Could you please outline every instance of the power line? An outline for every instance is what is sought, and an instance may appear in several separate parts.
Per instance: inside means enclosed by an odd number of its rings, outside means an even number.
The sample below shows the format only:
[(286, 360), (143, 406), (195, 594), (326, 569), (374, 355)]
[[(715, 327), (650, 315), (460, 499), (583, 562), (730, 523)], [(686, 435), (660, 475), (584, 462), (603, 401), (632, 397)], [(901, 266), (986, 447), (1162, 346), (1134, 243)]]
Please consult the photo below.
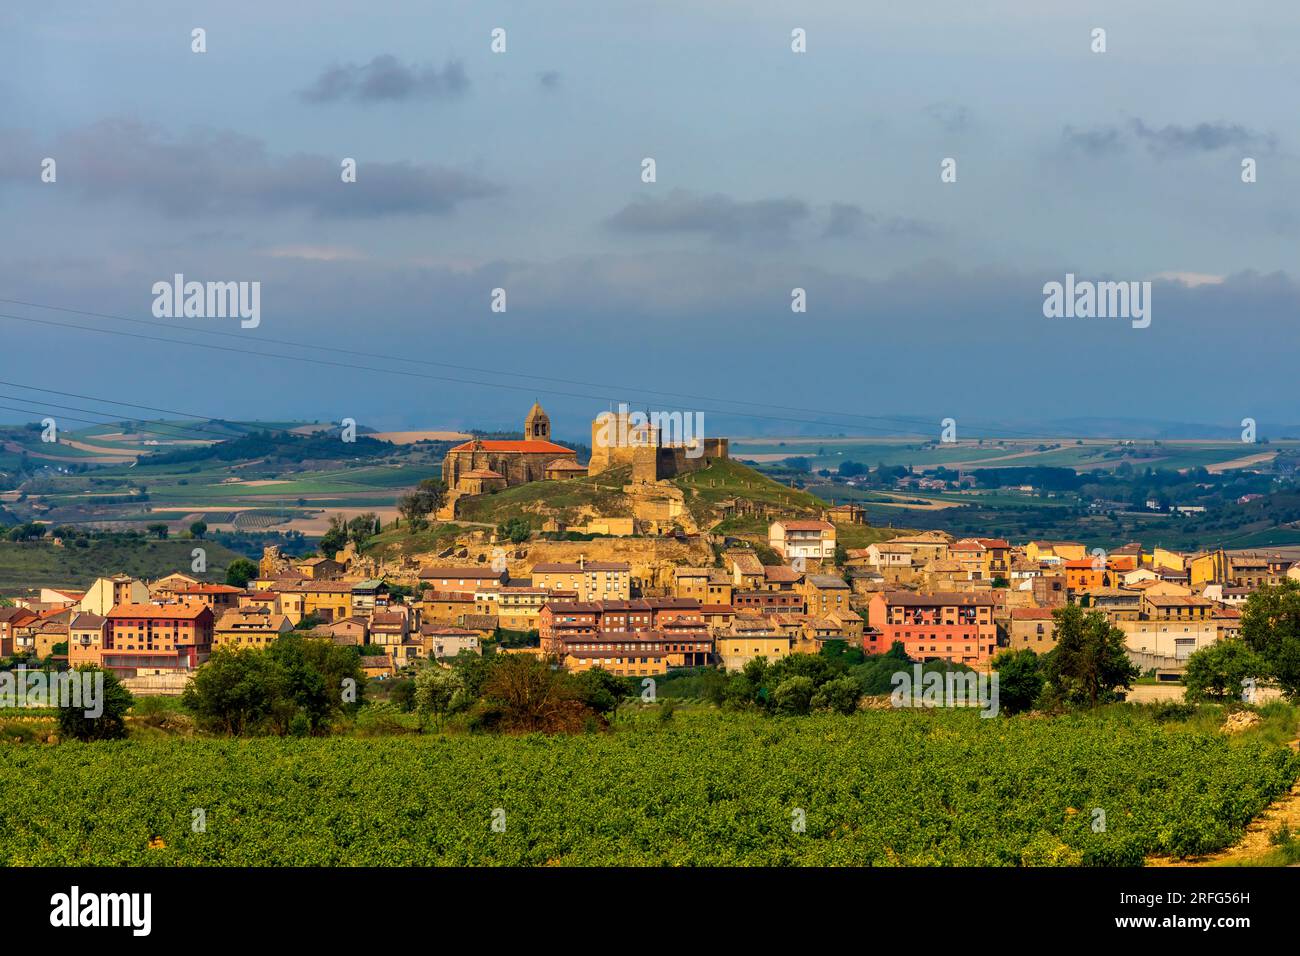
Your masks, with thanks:
[[(450, 363), (300, 342), (258, 335), (259, 340), (269, 343), (343, 354), (495, 375), (502, 375), (583, 387), (611, 389), (620, 394), (632, 392), (696, 400), (710, 401), (804, 413), (866, 419), (870, 421), (893, 421), (933, 426), (929, 420), (908, 418), (904, 416), (873, 416), (734, 399), (728, 399), (633, 386), (596, 383), (514, 371), (480, 368), (458, 363)], [(81, 310), (0, 297), (0, 302), (107, 319), (174, 331), (175, 327), (167, 324), (88, 310)], [(231, 338), (243, 338), (240, 334), (206, 329), (189, 328), (182, 330), (188, 333)]]
[[(533, 394), (539, 393), (595, 401), (612, 401), (612, 396), (597, 396), (517, 385), (487, 382), (426, 374), (400, 369), (382, 368), (308, 357), (258, 351), (200, 342), (191, 342), (116, 330), (49, 321), (32, 317), (0, 313), (0, 318), (36, 324), (55, 328), (79, 330), (175, 345), (179, 345), (338, 368), (483, 387), (505, 389)], [(891, 434), (915, 436), (913, 432), (851, 423), (804, 419), (740, 412), (729, 410), (702, 408), (694, 410), (703, 413), (727, 416), (742, 417), (764, 421), (778, 421), (841, 428), (861, 428)]]

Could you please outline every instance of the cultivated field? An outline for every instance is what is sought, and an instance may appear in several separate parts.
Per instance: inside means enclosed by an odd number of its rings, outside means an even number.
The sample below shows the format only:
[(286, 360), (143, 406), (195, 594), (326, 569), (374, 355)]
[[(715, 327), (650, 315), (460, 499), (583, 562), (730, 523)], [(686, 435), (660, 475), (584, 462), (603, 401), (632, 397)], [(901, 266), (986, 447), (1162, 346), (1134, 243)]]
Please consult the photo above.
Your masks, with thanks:
[[(619, 721), (614, 732), (552, 737), (450, 736), (300, 739), (144, 738), (109, 744), (9, 745), (0, 750), (0, 865), (805, 865), (1016, 865), (1139, 864), (1148, 854), (1196, 855), (1225, 847), (1300, 775), (1300, 756), (1264, 735), (1235, 738), (1185, 725), (1167, 726), (1127, 712), (1056, 718), (981, 719), (973, 713), (870, 711), (848, 717), (774, 718), (686, 709), (664, 723), (650, 713)], [(206, 832), (192, 830), (195, 809), (204, 810)]]

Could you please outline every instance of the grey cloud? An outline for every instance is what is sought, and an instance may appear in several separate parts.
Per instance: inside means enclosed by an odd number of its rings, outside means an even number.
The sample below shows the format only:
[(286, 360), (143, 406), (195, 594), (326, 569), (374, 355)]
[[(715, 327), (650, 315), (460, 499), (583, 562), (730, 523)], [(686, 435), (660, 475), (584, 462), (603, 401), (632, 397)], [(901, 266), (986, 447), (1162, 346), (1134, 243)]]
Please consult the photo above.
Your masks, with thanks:
[(1171, 123), (1159, 128), (1150, 126), (1140, 119), (1133, 119), (1126, 126), (1106, 125), (1085, 129), (1066, 126), (1062, 132), (1063, 143), (1069, 149), (1094, 156), (1123, 152), (1131, 144), (1143, 144), (1151, 155), (1161, 159), (1215, 151), (1226, 148), (1258, 148), (1268, 151), (1276, 149), (1277, 141), (1275, 135), (1256, 132), (1238, 124), (1202, 122), (1189, 127)]
[(954, 134), (966, 132), (972, 125), (972, 118), (970, 110), (965, 106), (948, 102), (942, 102), (929, 105), (923, 111), (925, 115), (939, 126), (945, 133)]
[(1231, 147), (1261, 147), (1271, 151), (1276, 145), (1276, 138), (1270, 134), (1261, 134), (1250, 130), (1239, 124), (1213, 123), (1200, 123), (1190, 127), (1167, 125), (1159, 129), (1149, 127), (1138, 118), (1130, 123), (1135, 136), (1146, 144), (1149, 150), (1158, 156), (1185, 155), (1201, 152), (1208, 152)]
[(469, 80), (460, 61), (449, 61), (441, 71), (435, 66), (404, 65), (390, 54), (380, 54), (364, 65), (348, 64), (330, 66), (321, 73), (310, 87), (300, 92), (299, 97), (309, 103), (331, 103), (349, 99), (361, 102), (403, 101), (418, 98), (450, 98), (462, 95), (469, 88)]
[[(497, 195), (503, 188), (474, 174), (429, 164), (371, 161), (360, 155), (356, 183), (341, 182), (341, 158), (299, 153), (286, 156), (271, 156), (262, 140), (225, 130), (195, 130), (182, 137), (169, 136), (161, 128), (131, 120), (106, 120), (61, 136), (38, 152), (58, 159), (60, 183), (87, 200), (124, 200), (172, 217), (250, 213), (303, 212), (320, 217), (349, 218), (448, 214), (463, 202)], [(27, 164), (15, 156), (7, 166), (0, 162), (0, 182), (32, 179)]]
[(1062, 132), (1063, 145), (1069, 150), (1081, 152), (1091, 156), (1099, 156), (1123, 151), (1126, 147), (1121, 138), (1120, 130), (1114, 127), (1104, 127), (1082, 130), (1067, 125)]
[(794, 226), (806, 219), (809, 213), (808, 205), (800, 200), (788, 198), (740, 201), (721, 194), (700, 195), (676, 189), (665, 198), (637, 200), (615, 213), (607, 222), (608, 227), (620, 232), (646, 234), (701, 234), (719, 242), (732, 242), (742, 240), (785, 240), (790, 238)]
[(896, 216), (882, 217), (867, 212), (855, 204), (835, 202), (829, 206), (822, 238), (829, 239), (843, 239), (866, 238), (882, 235), (893, 238), (922, 237), (927, 238), (937, 236), (940, 231), (931, 224), (917, 219)]

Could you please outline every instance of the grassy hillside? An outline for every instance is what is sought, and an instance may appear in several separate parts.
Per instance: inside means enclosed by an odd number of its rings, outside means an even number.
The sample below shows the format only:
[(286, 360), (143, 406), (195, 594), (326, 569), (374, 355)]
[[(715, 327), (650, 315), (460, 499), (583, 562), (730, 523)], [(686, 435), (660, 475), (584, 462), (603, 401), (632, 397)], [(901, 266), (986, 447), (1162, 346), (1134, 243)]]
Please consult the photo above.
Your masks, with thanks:
[(776, 481), (735, 460), (717, 460), (705, 469), (673, 479), (673, 483), (685, 492), (687, 508), (702, 528), (714, 524), (713, 516), (721, 502), (733, 498), (745, 499), (756, 503), (779, 508), (792, 514), (817, 515), (826, 507), (826, 503), (806, 492), (791, 488)]
[(632, 514), (630, 503), (621, 488), (630, 481), (630, 468), (615, 468), (594, 477), (551, 481), (541, 481), (518, 486), (464, 503), (458, 515), (462, 520), (496, 525), (513, 518), (523, 518), (536, 528), (540, 528), (547, 518), (553, 516), (565, 521), (575, 521), (589, 508), (606, 517), (626, 517)]
[(44, 586), (82, 588), (98, 577), (121, 572), (142, 578), (158, 578), (175, 571), (191, 574), (191, 549), (201, 546), (206, 550), (207, 574), (193, 576), (223, 582), (226, 566), (240, 555), (212, 541), (181, 540), (130, 542), (105, 539), (90, 541), (88, 547), (57, 547), (47, 541), (24, 543), (0, 541), (0, 593)]

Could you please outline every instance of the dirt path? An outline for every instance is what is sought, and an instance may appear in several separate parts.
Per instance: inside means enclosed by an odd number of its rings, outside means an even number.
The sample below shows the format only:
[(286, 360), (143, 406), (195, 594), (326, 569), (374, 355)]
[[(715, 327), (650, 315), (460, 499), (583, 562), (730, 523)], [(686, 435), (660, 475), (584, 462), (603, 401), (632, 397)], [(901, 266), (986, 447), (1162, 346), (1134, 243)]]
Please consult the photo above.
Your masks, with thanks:
[[(1149, 857), (1146, 861), (1146, 866), (1164, 866), (1175, 867), (1244, 864), (1248, 865), (1274, 849), (1270, 841), (1271, 834), (1282, 824), (1286, 824), (1293, 833), (1300, 832), (1300, 779), (1287, 795), (1271, 804), (1249, 824), (1241, 839), (1232, 847), (1200, 857), (1181, 859), (1165, 857)], [(1290, 742), (1291, 749), (1300, 751), (1300, 737)]]

